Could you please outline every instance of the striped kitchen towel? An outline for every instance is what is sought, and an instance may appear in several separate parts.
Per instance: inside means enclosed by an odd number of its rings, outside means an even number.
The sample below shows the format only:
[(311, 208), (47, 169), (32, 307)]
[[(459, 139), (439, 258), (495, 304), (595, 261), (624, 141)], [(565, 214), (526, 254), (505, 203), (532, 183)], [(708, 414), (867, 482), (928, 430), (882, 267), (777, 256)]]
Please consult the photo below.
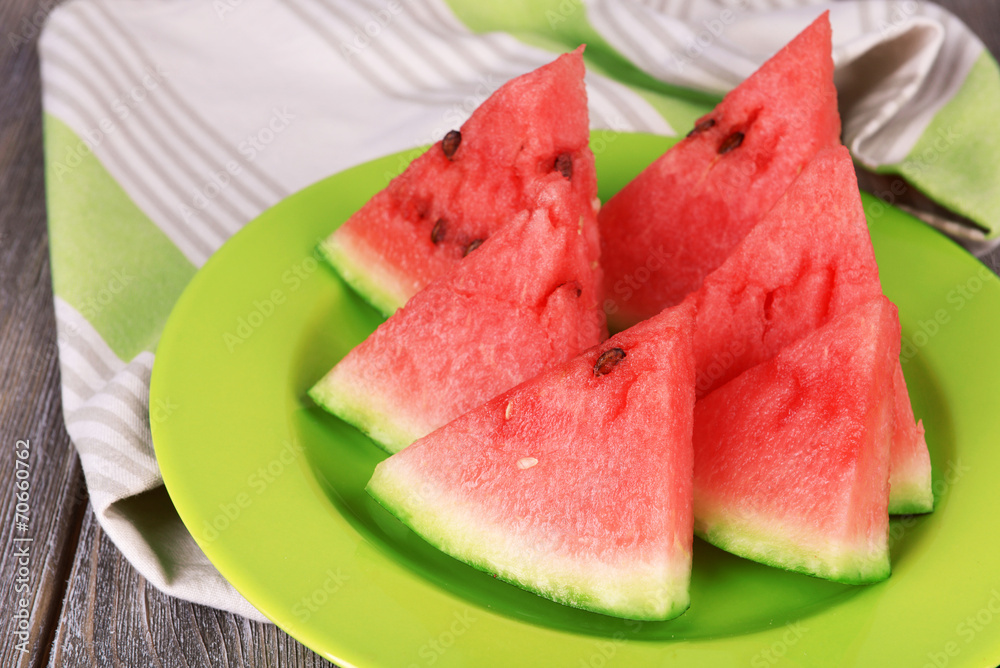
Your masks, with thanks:
[(966, 243), (985, 247), (1000, 235), (1000, 130), (990, 121), (1000, 107), (1000, 80), (996, 63), (966, 26), (933, 4), (912, 0), (833, 3), (755, 0), (546, 0), (520, 3), (481, 0), (73, 0), (53, 11), (40, 40), (50, 241), (66, 425), (82, 463), (95, 513), (103, 529), (144, 577), (167, 594), (263, 619), (217, 572), (184, 529), (163, 488), (150, 437), (150, 423), (170, 417), (172, 405), (149, 405), (149, 379), (157, 341), (172, 306), (193, 274), (225, 240), (265, 209), (318, 179), (373, 158), (436, 140), (462, 123), (475, 106), (506, 80), (548, 62), (557, 54), (585, 42), (592, 127), (670, 135), (684, 132), (722, 96), (827, 7), (831, 10), (845, 140), (858, 161), (874, 171), (896, 173), (968, 223), (950, 229)]

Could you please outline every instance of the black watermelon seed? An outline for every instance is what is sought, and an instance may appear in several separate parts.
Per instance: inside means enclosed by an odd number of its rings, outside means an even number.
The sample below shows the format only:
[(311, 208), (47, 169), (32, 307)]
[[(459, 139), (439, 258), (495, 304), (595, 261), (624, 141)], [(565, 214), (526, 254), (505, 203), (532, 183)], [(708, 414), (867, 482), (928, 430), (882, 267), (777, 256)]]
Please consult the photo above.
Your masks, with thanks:
[(626, 353), (621, 348), (615, 347), (604, 352), (598, 359), (594, 367), (594, 375), (598, 377), (609, 373), (620, 361), (626, 357)]
[(466, 248), (464, 252), (463, 257), (468, 255), (482, 245), (484, 241), (483, 239), (476, 239), (471, 242)]
[(735, 132), (726, 138), (718, 148), (718, 154), (724, 154), (740, 146), (744, 138), (744, 134), (741, 132)]
[(455, 153), (458, 149), (461, 143), (461, 132), (456, 130), (450, 130), (444, 137), (442, 141), (442, 147), (444, 154), (448, 159), (452, 159)]
[(696, 134), (703, 132), (709, 129), (715, 125), (715, 120), (710, 118), (697, 123), (695, 126), (686, 136), (689, 137)]
[(445, 233), (445, 224), (444, 219), (439, 218), (435, 223), (431, 231), (431, 240), (433, 244), (437, 244), (444, 239)]

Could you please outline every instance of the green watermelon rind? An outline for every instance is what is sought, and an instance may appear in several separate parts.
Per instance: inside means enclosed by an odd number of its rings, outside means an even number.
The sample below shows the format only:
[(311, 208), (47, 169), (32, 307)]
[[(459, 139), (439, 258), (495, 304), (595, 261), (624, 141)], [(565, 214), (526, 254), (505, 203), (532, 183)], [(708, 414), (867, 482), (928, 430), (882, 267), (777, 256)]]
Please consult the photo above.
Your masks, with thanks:
[(385, 289), (386, 281), (379, 282), (370, 268), (364, 269), (358, 261), (360, 254), (344, 247), (336, 231), (320, 243), (317, 248), (320, 254), (326, 261), (353, 290), (383, 315), (387, 317), (396, 312), (406, 301), (406, 298)]
[(780, 526), (766, 518), (718, 519), (714, 520), (706, 519), (708, 513), (698, 512), (696, 503), (694, 532), (696, 536), (727, 552), (766, 565), (846, 584), (856, 585), (871, 584), (887, 579), (891, 573), (890, 555), (887, 544), (874, 550), (844, 546), (835, 557), (837, 550), (828, 545), (816, 545), (811, 550), (788, 536), (794, 534), (790, 528)]
[(409, 445), (423, 434), (405, 428), (398, 419), (391, 419), (388, 411), (381, 409), (382, 404), (372, 396), (355, 387), (345, 387), (337, 378), (334, 369), (313, 386), (307, 393), (315, 403), (344, 421), (356, 427), (372, 440), (376, 445), (390, 454), (396, 453)]
[(926, 480), (907, 479), (903, 485), (898, 483), (891, 488), (888, 509), (889, 515), (925, 514), (933, 511), (934, 502), (930, 479), (928, 475)]
[[(436, 549), (498, 579), (558, 603), (605, 615), (642, 621), (667, 621), (684, 613), (690, 607), (690, 558), (686, 568), (675, 567), (675, 573), (665, 581), (634, 575), (631, 588), (621, 586), (625, 577), (651, 569), (617, 567), (615, 577), (591, 577), (592, 582), (615, 583), (617, 591), (625, 590), (627, 603), (611, 604), (596, 594), (584, 578), (574, 581), (561, 572), (559, 563), (578, 563), (546, 556), (537, 562), (546, 564), (548, 572), (524, 572), (533, 551), (528, 545), (521, 553), (506, 560), (484, 557), (491, 547), (504, 546), (509, 552), (513, 543), (510, 534), (498, 529), (491, 534), (485, 523), (476, 521), (473, 512), (462, 504), (460, 500), (442, 490), (418, 488), (408, 482), (405, 475), (394, 469), (391, 458), (378, 466), (365, 489), (379, 504)], [(560, 581), (547, 587), (542, 581), (556, 579)]]

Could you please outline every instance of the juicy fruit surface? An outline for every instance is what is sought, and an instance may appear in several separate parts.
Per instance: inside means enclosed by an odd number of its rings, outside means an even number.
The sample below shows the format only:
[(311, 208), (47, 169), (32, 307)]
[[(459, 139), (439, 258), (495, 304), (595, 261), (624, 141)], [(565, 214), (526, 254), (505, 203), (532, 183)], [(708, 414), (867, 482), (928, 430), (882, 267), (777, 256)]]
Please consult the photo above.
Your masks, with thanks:
[(393, 453), (479, 404), (548, 367), (563, 362), (601, 341), (606, 334), (596, 306), (600, 275), (590, 258), (590, 243), (596, 231), (589, 201), (583, 210), (571, 192), (572, 186), (560, 173), (547, 177), (548, 188), (540, 195), (532, 212), (525, 211), (473, 252), (451, 272), (432, 282), (339, 362), (310, 392), (319, 404), (362, 429), (387, 450)]
[(691, 308), (687, 303), (638, 326), (493, 399), (379, 464), (367, 489), (383, 505), (438, 548), (482, 570), (564, 604), (634, 619), (670, 619), (687, 609), (692, 545), (691, 501), (693, 378), (691, 359)]
[(834, 86), (829, 22), (825, 13), (729, 94), (711, 113), (699, 120), (690, 136), (670, 149), (604, 205), (599, 215), (606, 298), (613, 299), (618, 310), (609, 314), (616, 325), (625, 326), (658, 313), (663, 308), (680, 302), (687, 294), (698, 288), (706, 275), (721, 264), (736, 245), (775, 202), (807, 162), (819, 150), (839, 144), (840, 123)]
[[(361, 294), (385, 314), (391, 314), (427, 284), (460, 262), (471, 244), (488, 238), (535, 199), (550, 175), (567, 173), (572, 186), (571, 195), (582, 205), (591, 206), (597, 190), (592, 155), (588, 146), (589, 128), (582, 47), (534, 71), (509, 81), (486, 99), (461, 128), (461, 138), (453, 152), (454, 141), (436, 143), (321, 244), (323, 252), (344, 278)], [(599, 249), (596, 233), (591, 240), (590, 259), (596, 262)]]
[(754, 367), (697, 403), (695, 410), (694, 447), (694, 497), (695, 531), (711, 543), (747, 558), (838, 581), (857, 584), (877, 581), (889, 576), (888, 530), (889, 452), (893, 421), (893, 377), (899, 352), (900, 332), (895, 306), (881, 296), (836, 319), (780, 352), (774, 359)]
[(733, 251), (724, 264), (708, 276), (695, 296), (698, 304), (695, 349), (698, 396), (704, 396), (751, 367), (773, 357), (782, 348), (799, 339), (834, 317), (882, 294), (878, 270), (848, 149), (840, 147), (817, 154), (758, 225)]
[[(819, 152), (772, 208), (718, 269), (709, 275), (694, 297), (698, 303), (695, 349), (698, 397), (703, 397), (752, 366), (772, 358), (782, 348), (860, 304), (882, 295), (878, 270), (849, 152), (843, 146)], [(892, 451), (892, 487), (890, 507), (893, 512), (930, 512), (932, 503), (929, 455), (922, 428), (915, 421), (901, 368), (897, 360), (892, 387), (895, 421)]]

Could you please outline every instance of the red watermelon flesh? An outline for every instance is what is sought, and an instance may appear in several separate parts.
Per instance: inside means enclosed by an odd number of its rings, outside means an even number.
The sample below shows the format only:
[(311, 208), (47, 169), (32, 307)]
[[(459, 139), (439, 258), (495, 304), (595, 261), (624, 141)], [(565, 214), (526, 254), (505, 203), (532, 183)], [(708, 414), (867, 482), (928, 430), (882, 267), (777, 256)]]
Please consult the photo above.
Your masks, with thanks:
[[(838, 316), (882, 294), (876, 262), (858, 190), (854, 169), (847, 149), (841, 146), (818, 153), (759, 224), (743, 239), (723, 265), (707, 277), (695, 296), (698, 305), (695, 350), (698, 397), (703, 397), (751, 367), (773, 357), (778, 351)], [(916, 425), (898, 360), (893, 387), (896, 409), (896, 425), (892, 448), (893, 488), (891, 506), (894, 512), (929, 512), (932, 508), (930, 459), (922, 428)]]
[(548, 188), (538, 197), (534, 210), (522, 212), (487, 240), (452, 271), (431, 282), (334, 367), (309, 393), (319, 404), (364, 431), (389, 452), (395, 452), (497, 394), (599, 343), (606, 334), (597, 304), (600, 272), (592, 263), (585, 213), (571, 186), (559, 173), (547, 176)]
[(631, 619), (665, 620), (679, 615), (688, 607), (692, 541), (691, 489), (692, 463), (691, 440), (694, 378), (691, 354), (691, 305), (686, 303), (645, 322), (485, 403), (377, 465), (367, 489), (381, 504), (437, 548), (490, 574), (564, 604)]
[(889, 450), (893, 426), (893, 377), (899, 353), (900, 331), (896, 308), (882, 296), (834, 319), (778, 353), (776, 357), (743, 373), (696, 404), (694, 435), (694, 497), (695, 533), (719, 547), (756, 561), (846, 583), (859, 584), (885, 579), (890, 573), (888, 543)]
[[(460, 262), (470, 245), (488, 238), (514, 216), (528, 207), (551, 174), (559, 173), (572, 183), (571, 196), (590, 209), (596, 205), (596, 177), (588, 144), (589, 127), (582, 47), (541, 68), (507, 82), (489, 97), (462, 126), (458, 142), (452, 133), (411, 163), (409, 167), (351, 217), (320, 246), (325, 256), (351, 286), (383, 313), (391, 314), (432, 280)], [(588, 253), (592, 261), (598, 260), (599, 244), (595, 228)]]
[(830, 23), (826, 12), (723, 99), (711, 113), (699, 120), (691, 134), (665, 153), (604, 205), (599, 214), (606, 309), (613, 325), (626, 326), (679, 302), (700, 285), (707, 274), (716, 268), (773, 204), (817, 151), (839, 144), (840, 124), (833, 78)]
[(745, 370), (774, 356), (779, 350), (821, 326), (830, 319), (882, 294), (877, 265), (849, 152), (842, 146), (819, 153), (806, 167), (769, 212), (716, 271), (708, 275), (695, 297), (698, 304), (695, 350), (698, 397), (705, 396)]

